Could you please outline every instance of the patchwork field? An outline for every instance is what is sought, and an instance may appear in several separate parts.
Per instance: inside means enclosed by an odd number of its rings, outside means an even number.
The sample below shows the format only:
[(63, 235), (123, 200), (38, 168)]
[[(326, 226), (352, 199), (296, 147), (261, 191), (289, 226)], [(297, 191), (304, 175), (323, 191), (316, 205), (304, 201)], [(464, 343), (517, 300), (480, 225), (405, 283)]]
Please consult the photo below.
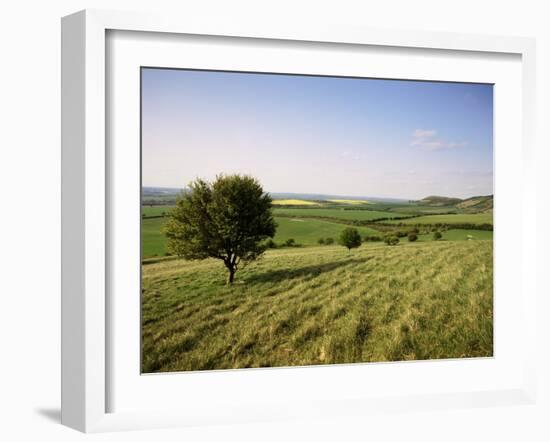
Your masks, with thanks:
[(423, 216), (405, 219), (387, 221), (390, 223), (417, 224), (438, 224), (436, 223), (455, 224), (467, 223), (476, 224), (493, 224), (493, 213), (477, 213), (475, 214), (456, 214), (434, 215)]
[(366, 200), (362, 200), (342, 199), (329, 199), (328, 202), (342, 204), (359, 205), (370, 204), (372, 203)]
[[(273, 210), (278, 227), (274, 240), (276, 244), (282, 244), (289, 239), (294, 239), (295, 243), (302, 246), (308, 246), (317, 245), (320, 238), (332, 238), (336, 240), (347, 223), (355, 221), (362, 221), (367, 222), (385, 218), (384, 224), (397, 224), (410, 225), (419, 224), (434, 225), (439, 223), (454, 224), (466, 223), (477, 224), (492, 224), (492, 213), (428, 215), (409, 218), (391, 219), (386, 218), (405, 217), (410, 216), (415, 213), (411, 209), (416, 206), (418, 211), (428, 212), (435, 209), (420, 205), (395, 205), (402, 209), (403, 213), (394, 211), (394, 208), (383, 206), (379, 203), (368, 204), (374, 207), (385, 207), (387, 210), (344, 210), (346, 206), (358, 207), (355, 203), (343, 202), (349, 200), (339, 200), (344, 207), (319, 207), (305, 208), (303, 203), (308, 201), (295, 199), (297, 200), (278, 200), (286, 203), (293, 202), (299, 203), (298, 207), (275, 207)], [(143, 217), (142, 224), (142, 258), (166, 256), (166, 239), (161, 232), (161, 228), (173, 206), (144, 206), (142, 210)], [(443, 233), (443, 240), (456, 241), (476, 239), (492, 239), (492, 231), (474, 231), (453, 229)], [(378, 226), (374, 223), (367, 226), (355, 226), (362, 237), (367, 236), (382, 236), (383, 232), (376, 230)], [(418, 241), (433, 241), (432, 234), (419, 236)], [(407, 240), (403, 237), (401, 241)]]
[(273, 200), (273, 205), (276, 206), (280, 205), (293, 206), (317, 206), (320, 204), (319, 203), (311, 201), (306, 200), (292, 199), (282, 199), (278, 200)]
[(383, 218), (393, 218), (403, 216), (410, 216), (407, 214), (403, 214), (395, 212), (391, 212), (374, 210), (347, 210), (343, 208), (306, 208), (302, 209), (296, 208), (274, 208), (274, 215), (285, 216), (308, 217), (335, 218), (333, 219), (352, 220), (365, 221)]
[(148, 372), (338, 363), (488, 356), (493, 355), (492, 240), (473, 241), (439, 241), (405, 243), (392, 247), (376, 244), (363, 245), (350, 254), (341, 247), (331, 246), (269, 250), (264, 258), (239, 271), (234, 286), (225, 285), (226, 273), (218, 260), (192, 261), (173, 259), (143, 265), (142, 306), (142, 370)]

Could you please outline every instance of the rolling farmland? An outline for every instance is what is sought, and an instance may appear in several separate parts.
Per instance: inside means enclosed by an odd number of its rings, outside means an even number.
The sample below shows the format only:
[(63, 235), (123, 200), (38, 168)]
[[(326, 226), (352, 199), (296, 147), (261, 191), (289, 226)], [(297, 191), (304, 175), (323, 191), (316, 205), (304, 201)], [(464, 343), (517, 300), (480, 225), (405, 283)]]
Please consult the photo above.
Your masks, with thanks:
[(274, 208), (274, 215), (279, 216), (321, 218), (328, 218), (357, 221), (367, 221), (382, 218), (393, 218), (407, 216), (407, 214), (400, 214), (402, 213), (374, 210), (347, 210), (343, 207), (341, 208), (298, 208), (294, 209), (290, 208)]
[[(357, 222), (365, 223), (369, 226), (356, 226), (361, 236), (380, 236), (384, 233), (377, 230), (377, 220), (386, 225), (395, 224), (397, 229), (410, 225), (462, 224), (492, 224), (492, 213), (458, 213), (440, 214), (442, 210), (458, 210), (454, 207), (426, 206), (424, 202), (417, 204), (389, 204), (370, 202), (362, 200), (330, 200), (313, 202), (299, 199), (276, 200), (284, 207), (274, 204), (273, 212), (278, 226), (274, 240), (277, 245), (293, 238), (296, 244), (302, 246), (317, 245), (319, 238), (332, 238), (336, 240), (346, 224)], [(166, 255), (166, 239), (161, 232), (161, 228), (173, 206), (143, 206), (142, 211), (142, 258), (158, 257)], [(443, 232), (443, 240), (456, 241), (475, 239), (492, 239), (492, 231), (471, 230), (454, 230)], [(418, 241), (429, 241), (433, 239), (431, 234), (419, 235)], [(369, 209), (355, 209), (362, 204)], [(288, 207), (295, 203), (297, 207)], [(306, 205), (311, 202), (311, 208)], [(435, 210), (437, 214), (430, 214)]]
[[(233, 285), (226, 285), (226, 274), (220, 260), (188, 261), (174, 257), (166, 257), (166, 237), (160, 232), (172, 206), (142, 207), (142, 371), (153, 372), (385, 361), (491, 356), (493, 352), (493, 303), (492, 231), (465, 227), (492, 223), (492, 213), (463, 213), (455, 206), (429, 206), (425, 201), (417, 204), (317, 200), (309, 206), (299, 199), (287, 199), (272, 208), (277, 227), (274, 239), (277, 248), (266, 251), (263, 258), (240, 270)], [(406, 235), (399, 238), (398, 245), (390, 247), (379, 241), (367, 242), (350, 252), (339, 245), (318, 245), (319, 238), (337, 240), (341, 232), (352, 223), (363, 237), (383, 238), (384, 234), (422, 226), (416, 242), (409, 242)], [(434, 241), (433, 230), (441, 230), (441, 240)], [(294, 239), (294, 247), (283, 246), (289, 239)]]

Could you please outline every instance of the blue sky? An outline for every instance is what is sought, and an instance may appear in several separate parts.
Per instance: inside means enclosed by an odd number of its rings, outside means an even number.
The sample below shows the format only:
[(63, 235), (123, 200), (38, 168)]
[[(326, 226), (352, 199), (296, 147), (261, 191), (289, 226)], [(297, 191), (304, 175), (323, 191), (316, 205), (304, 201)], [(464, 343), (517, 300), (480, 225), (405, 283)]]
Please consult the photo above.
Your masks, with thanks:
[(493, 193), (493, 89), (491, 85), (240, 73), (176, 70), (147, 68), (142, 70), (142, 181), (144, 186), (184, 187), (196, 177), (212, 179), (219, 173), (246, 173), (257, 177), (267, 191), (404, 198), (416, 199), (432, 194), (459, 197)]

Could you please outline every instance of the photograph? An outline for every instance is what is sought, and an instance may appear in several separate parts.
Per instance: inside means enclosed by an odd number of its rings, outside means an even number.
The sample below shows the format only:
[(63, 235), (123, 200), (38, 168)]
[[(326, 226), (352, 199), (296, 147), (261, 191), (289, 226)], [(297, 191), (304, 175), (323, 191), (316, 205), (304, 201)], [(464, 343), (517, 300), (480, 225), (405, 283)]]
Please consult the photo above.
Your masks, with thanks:
[(141, 67), (141, 319), (141, 370), (143, 374), (193, 371), (415, 361), (493, 357), (493, 272), (493, 84), (280, 73)]

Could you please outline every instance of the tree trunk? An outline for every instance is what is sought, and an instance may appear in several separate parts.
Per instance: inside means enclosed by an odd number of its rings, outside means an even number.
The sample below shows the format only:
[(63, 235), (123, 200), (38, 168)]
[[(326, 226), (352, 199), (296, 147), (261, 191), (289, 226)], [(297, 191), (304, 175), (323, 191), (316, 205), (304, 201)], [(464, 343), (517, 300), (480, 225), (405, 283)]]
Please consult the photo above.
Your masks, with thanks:
[(233, 284), (234, 280), (235, 270), (233, 268), (229, 268), (229, 273), (227, 283), (229, 284)]

